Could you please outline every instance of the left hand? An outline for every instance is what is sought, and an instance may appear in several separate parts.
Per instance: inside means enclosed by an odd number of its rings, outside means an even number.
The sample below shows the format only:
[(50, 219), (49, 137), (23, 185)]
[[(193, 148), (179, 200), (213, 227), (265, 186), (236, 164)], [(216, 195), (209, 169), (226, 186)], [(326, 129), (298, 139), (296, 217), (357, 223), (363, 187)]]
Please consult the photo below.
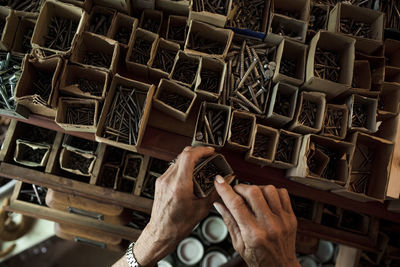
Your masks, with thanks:
[(134, 254), (138, 262), (143, 266), (153, 266), (160, 260), (173, 251), (181, 240), (188, 236), (197, 224), (208, 215), (213, 203), (217, 198), (217, 193), (214, 191), (209, 197), (200, 199), (195, 196), (193, 190), (193, 173), (196, 162), (203, 158), (213, 154), (214, 149), (209, 147), (186, 147), (183, 152), (179, 155), (175, 164), (171, 166), (163, 175), (156, 180), (155, 197), (150, 221), (135, 244), (134, 249)]

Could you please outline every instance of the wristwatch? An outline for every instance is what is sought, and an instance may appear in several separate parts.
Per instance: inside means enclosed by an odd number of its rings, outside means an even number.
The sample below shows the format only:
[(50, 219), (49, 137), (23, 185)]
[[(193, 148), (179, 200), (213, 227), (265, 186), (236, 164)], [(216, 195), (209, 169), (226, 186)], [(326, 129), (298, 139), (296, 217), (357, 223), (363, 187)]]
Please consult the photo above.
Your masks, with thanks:
[(126, 257), (129, 267), (141, 267), (140, 265), (135, 258), (134, 254), (133, 253), (133, 247), (135, 243), (131, 243), (128, 248), (126, 252)]

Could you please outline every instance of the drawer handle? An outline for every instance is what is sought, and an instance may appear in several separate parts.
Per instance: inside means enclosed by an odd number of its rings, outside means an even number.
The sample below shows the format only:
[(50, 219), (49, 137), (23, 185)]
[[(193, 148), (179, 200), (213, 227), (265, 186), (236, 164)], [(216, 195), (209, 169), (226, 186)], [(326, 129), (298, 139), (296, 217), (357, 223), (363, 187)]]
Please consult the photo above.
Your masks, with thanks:
[(84, 238), (79, 237), (75, 237), (74, 240), (75, 242), (80, 243), (84, 243), (90, 245), (91, 245), (105, 249), (106, 248), (106, 244), (101, 242), (91, 240)]
[(71, 207), (68, 207), (68, 212), (72, 214), (75, 214), (92, 218), (102, 221), (104, 220), (104, 215), (96, 213), (83, 210)]

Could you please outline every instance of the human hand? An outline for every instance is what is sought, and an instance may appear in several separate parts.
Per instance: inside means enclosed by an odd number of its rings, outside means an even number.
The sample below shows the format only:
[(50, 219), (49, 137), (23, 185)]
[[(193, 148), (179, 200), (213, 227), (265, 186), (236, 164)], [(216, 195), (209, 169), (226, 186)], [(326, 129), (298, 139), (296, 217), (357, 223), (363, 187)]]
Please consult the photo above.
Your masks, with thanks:
[(188, 236), (195, 226), (208, 215), (209, 211), (218, 194), (214, 191), (209, 197), (200, 199), (195, 196), (193, 190), (193, 173), (196, 162), (202, 158), (212, 155), (215, 149), (208, 147), (187, 147), (178, 157), (175, 164), (173, 165), (160, 177), (156, 181), (155, 195), (150, 222), (143, 231), (134, 247), (134, 255), (138, 262), (143, 266), (153, 266), (161, 259), (173, 251), (181, 240)]
[(297, 221), (292, 209), (288, 193), (286, 189), (277, 189), (271, 185), (259, 187), (240, 184), (233, 188), (226, 183), (222, 177), (218, 176), (214, 182), (216, 189), (224, 204), (216, 202), (214, 205), (217, 210), (222, 216), (229, 230), (235, 250), (238, 251), (249, 267), (272, 266), (300, 266), (296, 258), (295, 252), (295, 248)]

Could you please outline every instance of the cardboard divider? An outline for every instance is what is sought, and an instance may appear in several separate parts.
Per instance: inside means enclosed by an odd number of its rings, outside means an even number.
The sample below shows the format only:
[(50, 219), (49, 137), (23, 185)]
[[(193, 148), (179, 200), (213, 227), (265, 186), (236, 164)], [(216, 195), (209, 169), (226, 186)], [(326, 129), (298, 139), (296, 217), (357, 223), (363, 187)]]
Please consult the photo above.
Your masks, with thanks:
[[(11, 50), (14, 52), (23, 53), (29, 53), (30, 51), (25, 50), (23, 46), (26, 41), (26, 39), (29, 35), (30, 31), (32, 35), (36, 24), (36, 19), (34, 19), (22, 17), (18, 25), (18, 28), (15, 33), (15, 37), (13, 45)], [(29, 46), (31, 46), (30, 43), (30, 39), (29, 42)]]
[[(308, 22), (310, 14), (310, 0), (301, 0), (297, 1), (285, 0), (275, 0), (273, 1), (274, 13), (280, 14), (295, 18), (303, 21)], [(294, 16), (291, 15), (296, 15)]]
[[(246, 161), (263, 166), (270, 166), (274, 160), (277, 146), (279, 138), (279, 131), (273, 128), (257, 124), (254, 132), (253, 130), (253, 134), (252, 141), (250, 151), (247, 152), (245, 158)], [(264, 156), (255, 153), (255, 147), (260, 143), (266, 145), (263, 149)], [(263, 143), (263, 139), (267, 140), (266, 144)]]
[[(299, 96), (299, 98), (294, 118), (294, 120), (290, 126), (289, 125), (289, 130), (304, 134), (313, 133), (317, 133), (321, 131), (323, 125), (326, 106), (325, 94), (317, 92), (302, 92)], [(303, 103), (308, 101), (316, 105), (316, 111), (313, 111), (315, 115), (314, 122), (314, 126), (308, 126), (303, 124), (300, 120), (300, 116), (302, 115), (303, 107)]]
[(157, 41), (155, 51), (152, 55), (152, 56), (148, 63), (150, 79), (155, 78), (153, 79), (162, 78), (168, 78), (168, 77), (172, 71), (173, 65), (172, 66), (171, 70), (165, 70), (157, 68), (154, 68), (153, 65), (157, 55), (161, 49), (164, 50), (170, 51), (175, 54), (173, 61), (175, 62), (175, 58), (180, 48), (179, 44), (176, 43), (171, 41), (166, 40), (163, 38), (159, 38)]
[[(228, 147), (233, 150), (242, 151), (247, 151), (250, 149), (252, 142), (252, 138), (254, 137), (253, 132), (255, 131), (256, 125), (256, 117), (255, 115), (250, 113), (244, 112), (238, 110), (234, 110), (231, 117), (230, 126), (227, 139), (227, 147)], [(246, 144), (242, 144), (232, 138), (232, 136), (237, 136), (239, 135), (244, 138), (246, 137), (243, 137), (244, 133), (243, 132), (237, 133), (232, 127), (233, 124), (236, 119), (242, 120), (246, 120), (250, 122), (250, 126), (248, 129), (248, 135), (247, 142)]]
[(342, 3), (338, 3), (330, 12), (328, 23), (328, 31), (342, 33), (341, 24), (341, 19), (352, 19), (355, 21), (364, 23), (371, 26), (371, 32), (369, 38), (364, 38), (356, 36), (349, 35), (356, 39), (355, 46), (357, 50), (367, 54), (373, 54), (382, 44), (383, 37), (384, 31), (384, 13), (375, 10)]
[[(174, 65), (172, 70), (168, 78), (175, 81), (176, 82), (190, 88), (194, 91), (195, 91), (201, 81), (200, 80), (200, 75), (202, 66), (202, 62), (203, 58), (195, 55), (191, 55), (182, 51), (179, 51), (175, 59)], [(193, 80), (190, 84), (174, 79), (174, 72), (176, 72), (177, 67), (181, 62), (181, 60), (189, 61), (198, 66), (196, 74)]]
[[(91, 176), (92, 171), (96, 160), (96, 156), (95, 155), (87, 154), (76, 151), (72, 151), (65, 148), (63, 148), (60, 153), (59, 161), (60, 167), (63, 170), (73, 173), (77, 175), (86, 176)], [(75, 167), (74, 164), (78, 164), (79, 166), (79, 163), (84, 164), (82, 163), (84, 162), (80, 161), (74, 163), (69, 161), (72, 159), (70, 158), (75, 156), (72, 154), (76, 154), (75, 158), (84, 158), (84, 159), (89, 161), (90, 159), (90, 162), (88, 166), (82, 166), (87, 168), (87, 173), (80, 170)]]
[[(197, 95), (189, 89), (174, 82), (166, 79), (162, 79), (159, 84), (156, 92), (153, 99), (153, 104), (155, 108), (179, 120), (185, 122), (192, 108), (197, 97)], [(185, 111), (178, 110), (176, 107), (173, 107), (164, 102), (160, 97), (163, 93), (167, 93), (171, 95), (175, 95), (180, 96), (190, 101), (188, 106)]]
[[(47, 59), (40, 59), (32, 58), (28, 55), (24, 58), (22, 70), (23, 69), (21, 77), (16, 85), (15, 94), (15, 99), (17, 103), (27, 107), (32, 113), (50, 117), (54, 117), (56, 113), (56, 109), (58, 98), (58, 90), (56, 90), (58, 82), (58, 78), (62, 65), (62, 59), (59, 57), (54, 57)], [(53, 76), (51, 83), (51, 91), (49, 95), (47, 102), (39, 95), (35, 92), (32, 91), (34, 82), (37, 82), (37, 71), (39, 71), (52, 74)]]
[[(215, 173), (221, 175), (225, 179), (226, 183), (230, 184), (235, 178), (234, 173), (228, 162), (226, 161), (225, 157), (221, 154), (214, 154), (196, 166), (193, 173), (193, 177), (194, 191), (195, 195), (201, 198), (206, 197), (215, 190), (212, 183), (212, 186), (204, 185), (198, 180), (202, 178), (207, 179), (207, 177), (202, 177), (200, 174), (203, 169), (211, 166), (215, 167), (214, 166), (218, 169), (218, 173)], [(211, 178), (213, 180), (215, 176)]]
[[(376, 99), (361, 96), (357, 95), (352, 95), (347, 99), (346, 104), (349, 110), (349, 116), (348, 127), (350, 131), (357, 131), (369, 133), (374, 133), (378, 130), (380, 122), (378, 124), (376, 118), (378, 107), (378, 100)], [(354, 111), (354, 105), (355, 103), (364, 107), (365, 111), (365, 115), (367, 116), (366, 123), (365, 127), (358, 127), (354, 125), (353, 120), (355, 114)]]
[[(359, 132), (357, 132), (352, 135), (351, 140), (355, 147), (355, 151), (352, 156), (351, 173), (344, 189), (334, 190), (333, 192), (342, 196), (359, 201), (365, 202), (370, 201), (378, 201), (382, 202), (385, 198), (388, 181), (388, 172), (393, 153), (394, 146), (391, 142)], [(351, 185), (353, 183), (360, 179), (364, 179), (365, 174), (365, 193), (356, 193)], [(364, 173), (360, 170), (368, 168), (368, 172)], [(366, 157), (368, 157), (368, 162), (364, 163), (367, 161)]]
[[(272, 14), (271, 25), (265, 39), (271, 42), (278, 42), (282, 40), (286, 39), (299, 42), (304, 43), (306, 39), (307, 29), (307, 23), (303, 21), (290, 18), (282, 15), (276, 14)], [(282, 34), (281, 30), (284, 32)]]
[[(105, 143), (119, 148), (134, 152), (136, 152), (142, 141), (152, 105), (152, 100), (155, 88), (155, 86), (147, 84), (137, 81), (126, 78), (116, 74), (113, 79), (102, 110), (99, 121), (95, 136), (97, 142)], [(141, 104), (143, 108), (143, 114), (140, 122), (136, 145), (131, 145), (113, 140), (108, 139), (103, 137), (103, 133), (107, 116), (112, 108), (113, 103), (117, 93), (117, 87), (121, 85), (130, 88), (134, 88), (139, 91), (146, 92), (146, 96), (141, 99)]]
[[(187, 24), (188, 17), (184, 16), (182, 16), (170, 15), (168, 18), (168, 23), (167, 27), (166, 38), (167, 40), (175, 42), (179, 44), (183, 47), (185, 43), (187, 32)], [(171, 35), (171, 28), (179, 28), (177, 27), (182, 28), (183, 34), (183, 39), (175, 40), (179, 38), (173, 38)]]
[[(214, 26), (201, 22), (194, 20), (190, 20), (189, 28), (185, 43), (184, 50), (186, 53), (204, 56), (209, 56), (224, 59), (227, 54), (233, 39), (234, 34), (232, 30), (218, 28)], [(195, 35), (199, 37), (203, 38), (209, 42), (218, 42), (223, 50), (222, 54), (208, 54), (204, 52), (198, 51), (190, 47), (191, 43), (190, 39)]]
[(385, 69), (385, 82), (391, 83), (395, 83), (400, 84), (400, 68), (398, 67), (393, 67), (387, 66)]
[(391, 39), (386, 39), (384, 43), (384, 54), (386, 61), (387, 62), (385, 62), (387, 66), (398, 67), (400, 67), (400, 41)]
[(371, 82), (372, 84), (371, 75), (371, 70), (370, 65), (368, 60), (355, 60), (354, 63), (353, 77), (352, 86), (354, 88), (364, 89), (369, 91), (371, 88)]
[[(140, 20), (139, 27), (145, 30), (152, 32), (156, 34), (159, 34), (160, 32), (163, 20), (163, 12), (159, 10), (150, 9), (146, 9), (144, 10), (143, 11)], [(152, 29), (148, 28), (146, 24), (149, 23), (153, 23), (151, 22), (155, 22), (159, 24), (157, 28), (156, 29)]]
[[(299, 43), (288, 40), (282, 40), (278, 47), (276, 57), (276, 67), (273, 78), (273, 82), (277, 83), (278, 82), (288, 83), (293, 85), (298, 86), (302, 85), (304, 81), (305, 70), (305, 66), (307, 51), (307, 46)], [(291, 77), (280, 72), (282, 60), (288, 60), (294, 62), (296, 66), (296, 70), (295, 77)]]
[[(110, 29), (108, 35), (108, 37), (119, 42), (120, 45), (123, 46), (128, 47), (129, 41), (132, 34), (137, 28), (139, 23), (138, 19), (124, 14), (122, 13), (117, 13), (114, 17), (111, 28)], [(121, 42), (121, 40), (118, 40), (118, 34), (122, 29), (129, 31), (129, 37), (128, 37), (126, 42)]]
[[(117, 42), (101, 36), (91, 33), (87, 32), (83, 32), (78, 38), (70, 58), (71, 62), (78, 63), (88, 67), (96, 68), (114, 73), (116, 72), (117, 65), (120, 53), (120, 49)], [(85, 56), (88, 56), (88, 53), (98, 53), (107, 56), (111, 57), (110, 65), (106, 67), (102, 67), (101, 65), (95, 66), (89, 65), (84, 63)]]
[[(33, 48), (39, 48), (52, 53), (69, 55), (72, 51), (79, 35), (83, 32), (84, 28), (87, 18), (88, 14), (80, 8), (69, 4), (63, 3), (53, 0), (48, 0), (43, 5), (35, 27), (31, 42)], [(45, 38), (49, 31), (49, 27), (51, 20), (55, 17), (59, 17), (71, 20), (76, 23), (78, 23), (78, 25), (69, 50), (65, 51), (61, 51), (56, 49), (49, 48), (45, 46), (46, 39)]]
[[(51, 148), (51, 145), (47, 144), (43, 144), (31, 142), (19, 139), (17, 139), (16, 142), (16, 147), (14, 155), (14, 161), (25, 166), (32, 167), (45, 167), (47, 164)], [(26, 149), (31, 150), (33, 154), (36, 151), (42, 150), (46, 151), (42, 154), (39, 154), (37, 159), (35, 160), (33, 155), (29, 156), (29, 152), (26, 151)], [(25, 147), (25, 151), (24, 149), (23, 147)]]
[[(281, 129), (279, 131), (279, 137), (277, 146), (275, 154), (275, 158), (273, 163), (271, 166), (276, 168), (283, 169), (289, 169), (295, 167), (298, 163), (300, 149), (302, 141), (302, 135)], [(279, 153), (281, 149), (287, 154), (287, 160), (277, 158)], [(292, 146), (285, 148), (283, 143), (287, 143), (288, 147), (290, 144), (288, 140), (292, 140)], [(289, 149), (289, 151), (286, 150)], [(291, 152), (291, 157), (290, 155)]]
[[(287, 175), (291, 180), (322, 190), (330, 190), (344, 188), (349, 179), (351, 158), (354, 152), (354, 144), (316, 135), (305, 135), (303, 138), (301, 147), (300, 149), (298, 165), (288, 170)], [(309, 161), (311, 156), (317, 157), (320, 165), (317, 163), (315, 167), (321, 167), (318, 172), (320, 172), (320, 175), (309, 169)], [(319, 155), (315, 154), (316, 151)]]
[[(321, 135), (328, 137), (342, 140), (346, 138), (347, 134), (347, 130), (349, 117), (349, 111), (346, 105), (327, 104), (324, 119), (324, 126), (322, 127), (322, 131)], [(331, 127), (333, 126), (328, 126), (326, 125), (331, 125), (335, 123), (331, 122), (329, 124), (329, 117), (328, 119), (329, 111), (337, 112), (341, 112), (342, 114), (340, 117), (338, 113), (338, 115), (339, 119), (341, 117), (341, 120), (332, 127), (338, 127), (338, 132), (333, 133), (326, 127)]]
[[(115, 19), (115, 17), (117, 13), (114, 9), (108, 8), (104, 6), (95, 5), (91, 10), (90, 14), (85, 25), (85, 31), (100, 35), (106, 37), (110, 37), (110, 33), (113, 26), (113, 23)], [(108, 18), (110, 23), (108, 26), (104, 35), (99, 33), (98, 31), (101, 25), (105, 23), (107, 23), (107, 19)], [(100, 15), (108, 17), (102, 20), (96, 21), (96, 17)], [(93, 24), (94, 25), (96, 26), (92, 29)]]
[[(59, 100), (57, 112), (56, 116), (55, 121), (59, 126), (68, 131), (85, 132), (92, 132), (92, 133), (96, 132), (98, 122), (99, 110), (99, 101), (95, 100), (86, 99), (88, 100), (72, 98), (62, 97)], [(90, 125), (86, 125), (72, 124), (68, 123), (67, 112), (69, 108), (87, 108), (93, 110), (93, 116), (91, 119), (89, 116), (89, 112), (87, 117), (89, 121), (92, 120), (94, 124)], [(79, 113), (78, 116), (79, 118)]]
[[(195, 90), (200, 100), (217, 101), (220, 97), (223, 91), (224, 86), (226, 77), (227, 64), (222, 61), (208, 57), (202, 57), (202, 65), (200, 75), (200, 84)], [(205, 84), (206, 80), (204, 71), (211, 71), (217, 74), (219, 80), (215, 81), (217, 90), (217, 92), (207, 91), (208, 86)]]
[(177, 0), (179, 1), (173, 0), (156, 0), (156, 9), (161, 10), (166, 13), (184, 15), (184, 16), (188, 16), (191, 2), (193, 1), (188, 0)]
[(393, 83), (389, 83), (385, 82), (383, 86), (382, 90), (379, 96), (378, 107), (378, 113), (381, 118), (384, 117), (396, 116), (399, 112), (400, 98), (400, 84)]
[[(64, 65), (63, 71), (60, 77), (59, 91), (65, 94), (70, 95), (77, 97), (88, 98), (95, 99), (100, 101), (105, 99), (109, 83), (110, 76), (107, 72), (102, 70), (93, 68), (89, 68), (71, 63), (67, 61)], [(78, 80), (81, 79), (90, 82), (94, 83), (99, 86), (100, 92), (95, 94), (88, 92), (86, 92), (79, 88)]]
[(194, 6), (194, 1), (191, 1), (191, 3), (189, 7), (189, 21), (194, 20), (199, 21), (213, 25), (217, 27), (224, 28), (227, 20), (231, 12), (232, 6), (232, 0), (226, 0), (224, 1), (229, 1), (228, 4), (228, 9), (226, 10), (226, 14), (221, 14), (213, 13), (206, 11), (194, 11), (193, 4)]
[[(292, 121), (296, 110), (296, 106), (299, 88), (285, 83), (277, 83), (272, 90), (269, 107), (266, 113), (266, 121), (277, 127), (281, 127)], [(284, 108), (288, 110), (288, 114), (281, 114), (276, 110), (286, 103), (283, 103), (284, 99), (288, 101), (285, 107), (282, 106), (282, 110)]]
[[(303, 87), (307, 89), (326, 93), (329, 100), (348, 91), (351, 85), (353, 77), (353, 73), (355, 52), (355, 48), (354, 46), (355, 40), (349, 37), (325, 31), (320, 31), (315, 35), (310, 44), (307, 61), (305, 82)], [(330, 80), (321, 79), (315, 75), (314, 65), (315, 63), (315, 56), (317, 48), (338, 54), (339, 58), (340, 71), (339, 75), (338, 82), (334, 82)]]
[(11, 49), (13, 45), (15, 35), (17, 32), (18, 25), (20, 20), (14, 11), (6, 7), (0, 6), (0, 19), (4, 24), (4, 28), (0, 30), (2, 30), (0, 38), (0, 49), (5, 50), (7, 51)]

